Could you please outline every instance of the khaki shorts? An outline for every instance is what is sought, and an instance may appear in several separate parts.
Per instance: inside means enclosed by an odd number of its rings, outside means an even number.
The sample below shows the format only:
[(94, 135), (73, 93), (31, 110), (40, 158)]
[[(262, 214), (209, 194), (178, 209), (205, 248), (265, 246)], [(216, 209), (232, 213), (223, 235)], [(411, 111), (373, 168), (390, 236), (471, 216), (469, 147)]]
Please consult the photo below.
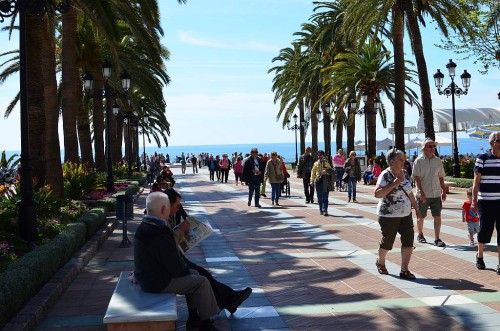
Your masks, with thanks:
[(392, 250), (395, 239), (397, 233), (400, 233), (401, 237), (401, 247), (413, 247), (414, 241), (414, 229), (412, 216), (411, 212), (408, 216), (402, 217), (386, 217), (380, 216), (378, 221), (380, 225), (382, 234), (382, 238), (380, 242), (380, 248), (387, 250)]
[(427, 215), (427, 211), (430, 206), (431, 214), (434, 217), (441, 217), (442, 203), (441, 197), (433, 198), (426, 198), (426, 201), (424, 202), (421, 201), (420, 197), (417, 197), (417, 203), (419, 207), (421, 218), (425, 218)]

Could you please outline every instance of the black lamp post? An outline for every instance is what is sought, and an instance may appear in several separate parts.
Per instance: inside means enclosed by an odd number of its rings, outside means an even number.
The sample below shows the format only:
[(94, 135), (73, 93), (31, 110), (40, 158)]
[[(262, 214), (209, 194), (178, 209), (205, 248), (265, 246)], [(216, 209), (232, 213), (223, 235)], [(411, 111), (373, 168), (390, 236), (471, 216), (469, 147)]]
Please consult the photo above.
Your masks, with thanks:
[[(111, 104), (111, 98), (116, 96), (109, 84), (109, 79), (112, 73), (112, 64), (107, 60), (105, 60), (102, 66), (102, 74), (105, 79), (104, 91), (97, 91), (96, 95), (100, 96), (104, 95), (106, 102), (106, 167), (107, 172), (106, 187), (108, 192), (114, 192), (114, 182), (112, 168), (111, 134), (110, 128), (111, 114), (112, 110), (115, 115), (118, 113), (118, 106), (115, 101), (113, 107)], [(92, 89), (93, 83), (93, 76), (87, 71), (83, 78), (84, 90), (89, 93)], [(123, 90), (127, 92), (130, 87), (130, 77), (125, 70), (120, 79)]]
[(295, 166), (299, 165), (298, 164), (298, 154), (297, 135), (297, 131), (300, 130), (300, 129), (303, 124), (302, 122), (299, 126), (297, 123), (298, 117), (299, 116), (295, 114), (292, 116), (294, 120), (294, 125), (290, 126), (290, 120), (287, 121), (287, 126), (288, 130), (293, 130), (295, 133)]
[(433, 75), (438, 92), (441, 95), (445, 94), (448, 98), (451, 94), (452, 100), (452, 111), (453, 131), (452, 135), (453, 145), (453, 177), (457, 178), (460, 177), (460, 165), (458, 153), (456, 122), (455, 99), (455, 95), (459, 97), (462, 95), (466, 95), (470, 86), (471, 75), (465, 69), (461, 76), (462, 83), (464, 87), (464, 90), (457, 86), (454, 81), (455, 74), (455, 70), (457, 65), (450, 59), (446, 67), (448, 69), (451, 80), (451, 84), (442, 90), (440, 89), (443, 85), (444, 74), (438, 69), (436, 73)]
[(32, 1), (12, 0), (0, 0), (0, 23), (4, 22), (6, 18), (12, 17), (17, 11), (19, 18), (19, 61), (20, 83), (20, 130), (21, 136), (20, 175), (20, 191), (21, 199), (17, 202), (20, 234), (23, 240), (30, 242), (36, 241), (37, 232), (36, 203), (34, 199), (33, 183), (30, 160), (31, 160), (29, 137), (29, 128), (27, 78), (27, 53), (26, 48), (27, 44), (26, 35), (26, 17), (27, 13), (37, 16), (41, 16), (50, 11), (57, 11), (61, 13), (66, 13), (69, 9), (69, 1), (31, 0)]
[[(357, 105), (356, 99), (352, 98), (349, 102), (349, 108), (352, 112), (356, 112), (357, 114), (361, 116), (365, 115), (364, 118), (365, 134), (364, 138), (365, 142), (365, 154), (368, 158), (368, 154), (367, 131), (367, 119), (366, 115), (372, 113), (367, 104), (368, 98), (368, 94), (364, 93), (362, 95), (362, 99), (364, 103), (364, 104), (363, 108), (356, 111)], [(377, 96), (374, 101), (374, 111), (372, 111), (376, 114), (378, 110), (379, 110), (381, 106), (381, 102)]]

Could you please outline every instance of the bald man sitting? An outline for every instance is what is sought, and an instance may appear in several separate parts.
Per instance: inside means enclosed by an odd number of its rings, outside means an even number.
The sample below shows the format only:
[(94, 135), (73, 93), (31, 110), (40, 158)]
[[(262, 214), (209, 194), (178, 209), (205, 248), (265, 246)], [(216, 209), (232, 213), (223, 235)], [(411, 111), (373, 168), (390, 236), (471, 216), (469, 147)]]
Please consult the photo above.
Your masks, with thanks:
[(208, 279), (198, 274), (198, 272), (189, 268), (182, 258), (174, 238), (174, 233), (167, 221), (170, 214), (170, 204), (168, 196), (161, 192), (155, 192), (148, 195), (146, 202), (147, 215), (143, 219), (136, 232), (134, 238), (135, 276), (143, 291), (154, 293), (172, 293), (185, 295), (189, 310), (197, 310), (200, 318), (199, 330), (218, 330), (212, 324), (210, 317), (221, 312)]

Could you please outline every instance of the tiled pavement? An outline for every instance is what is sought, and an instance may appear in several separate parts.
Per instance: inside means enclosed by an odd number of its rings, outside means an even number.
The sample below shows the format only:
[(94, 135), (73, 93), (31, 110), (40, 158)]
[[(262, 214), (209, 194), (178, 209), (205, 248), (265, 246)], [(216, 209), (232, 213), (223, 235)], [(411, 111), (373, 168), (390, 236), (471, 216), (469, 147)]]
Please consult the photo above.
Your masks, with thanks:
[[(217, 317), (216, 326), (222, 330), (417, 330), (431, 328), (454, 330), (500, 330), (500, 277), (493, 271), (496, 264), (496, 246), (488, 245), (485, 259), (488, 269), (482, 272), (475, 268), (475, 248), (469, 248), (465, 225), (460, 221), (461, 213), (460, 207), (465, 198), (464, 191), (452, 191), (444, 205), (442, 239), (449, 245), (444, 249), (428, 244), (417, 244), (409, 268), (418, 276), (416, 281), (399, 280), (400, 260), (399, 243), (397, 238), (394, 250), (388, 255), (387, 264), (390, 275), (378, 275), (375, 264), (380, 232), (375, 213), (377, 200), (373, 196), (373, 186), (358, 185), (358, 204), (347, 203), (346, 193), (330, 193), (330, 217), (320, 216), (317, 205), (304, 204), (300, 180), (291, 177), (291, 197), (280, 199), (281, 207), (271, 207), (269, 199), (261, 199), (262, 208), (247, 207), (247, 187), (208, 181), (208, 175), (204, 167), (196, 175), (189, 173), (181, 175), (179, 169), (173, 168), (178, 185), (190, 214), (210, 221), (216, 232), (188, 254), (191, 260), (210, 269), (217, 279), (238, 289), (250, 286), (255, 290), (232, 317), (224, 311)], [(133, 269), (133, 248), (119, 248), (122, 237), (121, 228), (117, 228), (62, 296), (36, 330), (105, 330), (102, 319), (120, 272)], [(132, 240), (145, 204), (146, 190), (136, 201), (135, 220), (129, 223), (129, 236)], [(185, 299), (178, 295), (179, 319), (176, 330), (183, 330), (186, 317)], [(425, 233), (428, 240), (434, 239), (430, 215), (425, 222)]]

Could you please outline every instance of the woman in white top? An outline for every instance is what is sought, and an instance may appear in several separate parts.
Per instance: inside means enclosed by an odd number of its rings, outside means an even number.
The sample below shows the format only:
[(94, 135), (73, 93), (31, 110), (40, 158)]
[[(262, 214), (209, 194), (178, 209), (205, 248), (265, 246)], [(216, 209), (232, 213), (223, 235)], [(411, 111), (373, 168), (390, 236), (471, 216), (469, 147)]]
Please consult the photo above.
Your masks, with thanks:
[(392, 149), (386, 154), (386, 159), (389, 166), (379, 175), (375, 189), (375, 197), (380, 199), (377, 208), (377, 212), (382, 233), (376, 266), (380, 274), (388, 274), (385, 264), (386, 254), (392, 249), (396, 235), (399, 232), (401, 236), (401, 254), (402, 258), (401, 267), (400, 278), (410, 280), (415, 279), (415, 276), (410, 272), (408, 268), (413, 248), (414, 233), (411, 206), (415, 209), (417, 219), (420, 214), (417, 203), (412, 191), (411, 181), (408, 174), (403, 168), (406, 159), (405, 154), (401, 151), (396, 149)]

